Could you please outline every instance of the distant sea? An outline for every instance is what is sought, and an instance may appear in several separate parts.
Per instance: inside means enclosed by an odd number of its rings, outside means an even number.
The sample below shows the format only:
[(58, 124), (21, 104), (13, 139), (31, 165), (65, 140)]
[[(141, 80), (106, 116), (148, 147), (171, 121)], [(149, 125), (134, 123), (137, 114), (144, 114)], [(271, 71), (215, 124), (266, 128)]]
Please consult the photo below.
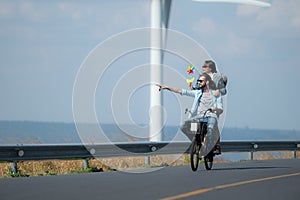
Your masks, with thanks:
[[(0, 121), (0, 145), (10, 145), (15, 144), (19, 145), (30, 144), (65, 144), (82, 143), (82, 141), (88, 141), (88, 143), (102, 143), (108, 140), (111, 142), (130, 142), (149, 141), (147, 129), (139, 129), (133, 126), (121, 126), (126, 129), (120, 129), (120, 127), (114, 124), (105, 124), (101, 125), (101, 133), (97, 132), (98, 128), (98, 125), (87, 124), (83, 125), (87, 131), (79, 134), (74, 123), (39, 122), (27, 121)], [(296, 141), (300, 141), (300, 131), (296, 130), (269, 130), (245, 128), (223, 128), (221, 135), (221, 141)], [(168, 126), (164, 128), (163, 141), (190, 141), (180, 130), (178, 126)], [(222, 159), (234, 161), (239, 160), (249, 159), (249, 153), (226, 153), (221, 155)]]
[[(133, 126), (126, 126), (122, 131), (120, 127), (114, 124), (107, 124), (101, 125), (102, 131), (101, 133), (92, 132), (97, 129), (98, 125), (87, 125), (89, 131), (78, 134), (74, 123), (39, 122), (27, 121), (0, 121), (0, 145), (7, 144), (50, 144), (73, 143), (80, 143), (82, 142), (81, 138), (90, 138), (89, 141), (93, 143), (102, 143), (108, 139), (112, 142), (129, 142), (148, 141), (148, 137), (147, 129), (138, 129)], [(223, 128), (221, 135), (221, 141), (274, 141), (278, 140), (283, 141), (289, 141), (300, 140), (300, 131), (296, 130), (269, 130), (245, 128)], [(178, 126), (168, 126), (164, 128), (163, 141), (169, 141), (173, 140), (180, 141), (188, 141), (187, 137), (181, 132)]]

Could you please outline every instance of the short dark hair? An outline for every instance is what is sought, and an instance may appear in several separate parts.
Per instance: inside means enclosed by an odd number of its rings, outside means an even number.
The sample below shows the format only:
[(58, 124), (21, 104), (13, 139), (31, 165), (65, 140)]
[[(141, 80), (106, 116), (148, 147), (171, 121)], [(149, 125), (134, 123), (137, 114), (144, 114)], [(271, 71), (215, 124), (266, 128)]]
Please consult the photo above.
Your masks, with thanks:
[(206, 60), (205, 62), (205, 66), (206, 64), (210, 69), (211, 67), (212, 73), (217, 73), (216, 66), (215, 62), (211, 60)]

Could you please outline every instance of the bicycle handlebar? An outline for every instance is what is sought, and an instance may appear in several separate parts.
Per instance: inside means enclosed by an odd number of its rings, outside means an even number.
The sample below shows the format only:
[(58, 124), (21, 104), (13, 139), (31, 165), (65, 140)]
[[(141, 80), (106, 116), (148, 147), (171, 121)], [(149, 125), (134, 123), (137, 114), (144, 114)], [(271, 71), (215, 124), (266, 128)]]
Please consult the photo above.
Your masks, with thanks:
[[(210, 108), (206, 110), (204, 114), (204, 118), (208, 112), (213, 112), (212, 109), (213, 108)], [(192, 114), (191, 111), (186, 108), (185, 111), (185, 115), (188, 111), (191, 115)]]
[(206, 116), (207, 112), (212, 112), (212, 109), (210, 108), (206, 110), (204, 114), (204, 118)]

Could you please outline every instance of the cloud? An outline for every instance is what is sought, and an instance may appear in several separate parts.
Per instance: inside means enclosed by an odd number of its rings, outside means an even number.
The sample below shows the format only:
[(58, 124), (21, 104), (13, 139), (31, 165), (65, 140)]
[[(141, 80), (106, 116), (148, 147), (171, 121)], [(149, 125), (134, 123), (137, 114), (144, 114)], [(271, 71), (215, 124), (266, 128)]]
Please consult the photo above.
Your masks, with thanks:
[(203, 18), (198, 21), (193, 25), (192, 30), (200, 35), (209, 35), (213, 34), (216, 30), (216, 27), (215, 22), (211, 19), (207, 18)]
[(249, 6), (239, 5), (237, 9), (237, 16), (243, 17), (254, 18), (256, 22), (262, 24), (261, 28), (268, 29), (282, 29), (291, 28), (299, 30), (300, 28), (300, 14), (299, 10), (300, 6), (300, 0), (273, 0), (271, 8), (260, 8)]
[[(75, 2), (61, 2), (57, 3), (57, 8), (67, 16), (71, 17), (74, 20), (83, 20), (89, 18), (104, 20), (106, 22), (111, 22), (111, 20), (119, 22), (126, 21), (127, 24), (131, 23), (135, 21), (140, 21), (143, 17), (148, 16), (149, 11), (148, 6), (145, 5), (146, 1), (136, 1), (130, 2), (132, 1), (128, 1), (122, 2), (124, 1), (115, 2), (117, 1), (109, 2), (111, 1), (105, 2), (96, 2), (90, 3), (83, 1)], [(134, 16), (137, 13), (142, 13), (143, 15), (138, 18)], [(148, 12), (145, 13), (146, 8)]]
[(233, 58), (242, 57), (248, 58), (250, 56), (248, 55), (257, 56), (263, 56), (264, 52), (263, 53), (264, 49), (261, 43), (254, 38), (250, 37), (246, 37), (245, 35), (240, 35), (236, 33), (232, 32), (228, 32), (224, 37), (223, 40), (219, 43), (219, 47), (220, 47), (218, 50), (219, 54), (224, 56), (227, 57)]
[(253, 6), (251, 6), (241, 5), (237, 7), (237, 16), (248, 17), (252, 17), (258, 15), (260, 11), (262, 8), (257, 7)]
[(54, 16), (52, 14), (54, 11), (53, 7), (51, 2), (31, 1), (27, 0), (29, 1), (1, 1), (0, 4), (0, 19), (3, 18), (4, 20), (8, 19), (13, 20), (17, 20), (13, 22), (17, 22), (20, 23), (29, 22), (42, 22), (46, 19), (49, 19)]
[(95, 10), (96, 7), (100, 7), (100, 5), (95, 5), (83, 4), (79, 2), (60, 2), (56, 4), (56, 7), (60, 13), (61, 13), (65, 16), (70, 18), (75, 21), (79, 21), (91, 16), (92, 15), (94, 15), (96, 17), (98, 14)]
[[(42, 37), (52, 38), (56, 35), (65, 35), (72, 31), (72, 37), (86, 37), (92, 39), (101, 40), (119, 32), (133, 28), (148, 27), (150, 19), (150, 3), (147, 1), (103, 1), (66, 1), (62, 0), (56, 1), (35, 1), (31, 0), (21, 1), (4, 1), (0, 0), (0, 16), (2, 28), (0, 31), (0, 36), (8, 38), (11, 38), (24, 40), (36, 37), (38, 39)], [(60, 31), (55, 32), (53, 30), (55, 29)]]
[(1, 1), (0, 4), (0, 16), (1, 18), (5, 17), (3, 18), (11, 17), (13, 15), (14, 5), (9, 1)]

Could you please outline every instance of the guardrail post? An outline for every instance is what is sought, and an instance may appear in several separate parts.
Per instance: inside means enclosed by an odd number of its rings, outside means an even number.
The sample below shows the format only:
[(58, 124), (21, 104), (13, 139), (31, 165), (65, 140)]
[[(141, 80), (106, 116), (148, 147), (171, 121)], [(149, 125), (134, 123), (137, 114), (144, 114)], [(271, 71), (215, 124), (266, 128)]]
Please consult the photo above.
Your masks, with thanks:
[(85, 170), (89, 168), (89, 164), (88, 159), (84, 159), (83, 162), (83, 169)]
[(17, 163), (15, 162), (11, 162), (10, 164), (11, 168), (11, 172), (14, 174), (16, 174), (18, 171), (17, 167)]
[(250, 151), (250, 160), (253, 160), (254, 158), (254, 151)]
[(146, 167), (148, 165), (150, 165), (150, 156), (145, 156), (145, 163)]

